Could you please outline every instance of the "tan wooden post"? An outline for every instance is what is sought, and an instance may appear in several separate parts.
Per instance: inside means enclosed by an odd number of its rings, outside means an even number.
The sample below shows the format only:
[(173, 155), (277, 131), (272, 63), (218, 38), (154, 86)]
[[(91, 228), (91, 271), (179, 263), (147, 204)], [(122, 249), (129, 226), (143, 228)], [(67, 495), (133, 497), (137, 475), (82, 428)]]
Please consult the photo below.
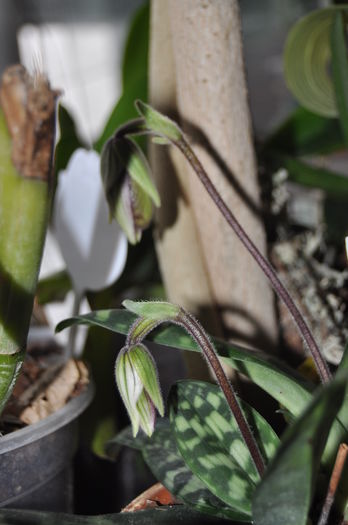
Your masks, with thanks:
[[(245, 229), (262, 252), (266, 252), (265, 232), (260, 214), (260, 199), (245, 80), (238, 1), (234, 0), (151, 0), (150, 102), (158, 109), (175, 116), (186, 132), (212, 180)], [(273, 294), (266, 279), (220, 215), (191, 169), (184, 161), (157, 147), (152, 149), (151, 160), (162, 199), (162, 207), (157, 216), (157, 246), (162, 271), (169, 299), (181, 304), (197, 315), (209, 331), (224, 335), (247, 345), (272, 350), (277, 337)]]

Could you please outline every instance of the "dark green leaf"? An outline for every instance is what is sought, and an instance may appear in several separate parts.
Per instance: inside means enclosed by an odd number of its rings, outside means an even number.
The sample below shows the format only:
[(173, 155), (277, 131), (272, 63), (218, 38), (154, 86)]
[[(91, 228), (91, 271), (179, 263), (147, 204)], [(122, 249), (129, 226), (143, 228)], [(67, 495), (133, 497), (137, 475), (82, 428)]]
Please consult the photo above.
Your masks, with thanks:
[(73, 152), (80, 147), (85, 147), (79, 138), (77, 133), (75, 124), (72, 117), (64, 106), (59, 105), (58, 112), (58, 118), (60, 133), (60, 138), (55, 150), (55, 169), (56, 173), (65, 169)]
[(187, 466), (177, 449), (176, 443), (168, 419), (162, 418), (156, 422), (154, 434), (149, 438), (142, 433), (133, 438), (130, 426), (124, 430), (107, 443), (106, 451), (110, 457), (116, 457), (120, 445), (128, 446), (142, 451), (146, 462), (156, 478), (174, 495), (180, 500), (197, 510), (218, 516), (245, 522), (246, 518), (241, 514), (235, 512), (212, 494), (209, 490), (192, 472)]
[(337, 11), (334, 15), (331, 33), (332, 74), (335, 97), (337, 107), (341, 125), (346, 144), (348, 147), (348, 65), (346, 39), (343, 16), (341, 12)]
[(149, 22), (150, 12), (149, 3), (147, 0), (137, 11), (132, 20), (129, 30), (123, 58), (122, 71), (122, 83), (125, 90), (138, 78), (140, 74), (147, 78), (148, 64)]
[[(207, 486), (211, 492), (224, 501), (235, 510), (249, 517), (251, 509), (251, 500), (256, 484), (259, 480), (259, 475), (243, 440), (236, 422), (221, 391), (217, 386), (199, 381), (179, 381), (173, 389), (170, 401), (170, 419), (173, 427), (178, 448), (186, 463), (196, 476), (200, 478)], [(241, 405), (265, 457), (269, 459), (275, 454), (279, 441), (277, 436), (265, 420), (245, 403)]]
[(0, 415), (7, 401), (12, 392), (14, 386), (22, 365), (24, 358), (24, 351), (23, 351), (8, 355), (0, 355)]
[(348, 178), (341, 174), (325, 169), (316, 167), (290, 156), (278, 153), (273, 153), (271, 157), (273, 165), (285, 168), (288, 172), (289, 176), (289, 180), (308, 187), (317, 188), (321, 189), (331, 196), (337, 197), (341, 199), (348, 199)]
[(289, 525), (306, 525), (315, 482), (319, 468), (321, 456), (333, 421), (342, 403), (345, 391), (347, 376), (342, 376), (334, 379), (328, 386), (322, 388), (303, 414), (298, 419), (285, 433), (280, 448), (268, 467), (261, 483), (256, 490), (253, 502), (253, 517), (255, 525), (278, 525), (282, 523)]
[(295, 110), (279, 128), (274, 131), (263, 146), (263, 153), (272, 155), (272, 151), (281, 152), (288, 155), (295, 156), (330, 153), (344, 147), (341, 130), (337, 119), (327, 118), (317, 115), (301, 107)]
[(62, 270), (43, 279), (39, 281), (36, 294), (39, 304), (42, 305), (46, 304), (50, 302), (55, 302), (64, 301), (67, 293), (72, 289), (72, 285), (70, 277), (66, 270)]
[[(105, 449), (106, 455), (112, 459), (116, 459), (119, 451), (120, 445), (125, 446), (138, 450), (142, 450), (145, 445), (149, 443), (149, 441), (153, 439), (153, 434), (150, 439), (145, 433), (139, 432), (134, 438), (133, 435), (132, 427), (128, 426), (116, 435), (105, 444)], [(155, 433), (159, 427), (158, 426), (162, 424), (163, 419), (156, 422)]]
[(77, 515), (19, 510), (0, 510), (0, 525), (106, 525), (177, 525), (180, 523), (187, 525), (224, 525), (226, 521), (217, 519), (195, 511), (183, 505), (177, 505), (172, 507), (163, 507), (130, 513), (113, 514), (93, 516), (81, 516)]
[(146, 4), (139, 9), (133, 19), (130, 29), (126, 45), (123, 62), (123, 89), (122, 96), (116, 104), (111, 114), (101, 135), (94, 145), (95, 149), (100, 152), (104, 144), (114, 133), (117, 128), (122, 124), (138, 116), (134, 106), (135, 100), (139, 98), (143, 100), (147, 100), (147, 90), (148, 52), (149, 30), (149, 6), (147, 1)]

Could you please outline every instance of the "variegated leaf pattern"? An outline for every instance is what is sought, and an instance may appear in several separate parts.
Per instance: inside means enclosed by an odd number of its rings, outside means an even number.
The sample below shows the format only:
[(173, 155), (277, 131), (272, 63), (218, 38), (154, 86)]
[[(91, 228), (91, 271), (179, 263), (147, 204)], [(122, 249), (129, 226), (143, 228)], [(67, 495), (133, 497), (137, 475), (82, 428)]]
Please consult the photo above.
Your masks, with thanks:
[[(224, 397), (219, 388), (214, 385), (198, 381), (181, 381), (173, 388), (170, 400), (170, 418), (179, 450), (187, 464), (194, 474), (200, 478), (212, 492), (235, 510), (247, 514), (251, 512), (251, 501), (259, 476)], [(265, 420), (245, 403), (242, 403), (242, 407), (257, 438), (265, 458), (269, 459), (275, 454), (279, 441), (278, 437)]]
[(250, 523), (250, 516), (244, 513), (236, 512), (218, 498), (214, 496), (202, 481), (193, 474), (184, 461), (177, 448), (175, 439), (168, 419), (164, 418), (157, 421), (154, 433), (150, 439), (141, 432), (133, 439), (131, 427), (128, 427), (108, 442), (106, 451), (109, 457), (116, 457), (119, 445), (123, 445), (142, 450), (144, 458), (155, 477), (174, 495), (193, 509), (214, 515), (235, 520), (239, 522), (245, 522)]
[(173, 433), (167, 420), (158, 426), (154, 435), (149, 444), (143, 448), (143, 455), (146, 462), (151, 469), (156, 478), (160, 480), (167, 489), (179, 499), (188, 505), (200, 511), (211, 514), (232, 519), (241, 522), (246, 522), (250, 523), (250, 517), (245, 513), (237, 512), (211, 493), (204, 483), (198, 478), (193, 473), (188, 467), (179, 452), (174, 439)]

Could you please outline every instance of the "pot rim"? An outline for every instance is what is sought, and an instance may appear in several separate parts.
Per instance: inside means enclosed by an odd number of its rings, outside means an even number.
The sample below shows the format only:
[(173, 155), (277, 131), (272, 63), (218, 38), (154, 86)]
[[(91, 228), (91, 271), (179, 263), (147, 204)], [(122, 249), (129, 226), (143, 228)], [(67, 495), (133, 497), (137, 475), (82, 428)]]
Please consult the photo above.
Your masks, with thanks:
[(15, 431), (0, 437), (0, 455), (38, 440), (47, 435), (54, 432), (60, 428), (68, 424), (75, 419), (85, 410), (92, 400), (95, 390), (94, 384), (91, 379), (84, 390), (77, 396), (68, 401), (66, 405), (47, 417), (37, 422)]

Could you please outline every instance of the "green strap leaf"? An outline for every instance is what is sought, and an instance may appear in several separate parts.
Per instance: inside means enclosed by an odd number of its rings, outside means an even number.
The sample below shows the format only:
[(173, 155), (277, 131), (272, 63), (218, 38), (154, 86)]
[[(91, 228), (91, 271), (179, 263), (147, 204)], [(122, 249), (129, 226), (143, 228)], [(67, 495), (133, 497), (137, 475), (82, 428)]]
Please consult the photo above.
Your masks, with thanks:
[[(251, 509), (251, 499), (256, 484), (259, 480), (259, 475), (243, 440), (234, 417), (231, 413), (224, 396), (217, 386), (199, 381), (179, 381), (172, 390), (170, 401), (170, 418), (179, 450), (186, 463), (196, 476), (202, 480), (212, 493), (224, 501), (236, 511), (249, 516)], [(266, 421), (254, 410), (249, 407), (246, 403), (242, 403), (242, 407), (256, 436), (266, 458), (270, 459), (275, 453), (279, 442), (278, 438)]]
[(344, 398), (347, 376), (339, 377), (334, 379), (327, 387), (322, 388), (303, 414), (298, 419), (286, 432), (276, 455), (268, 467), (260, 484), (256, 490), (253, 502), (253, 518), (255, 525), (278, 525), (282, 523), (289, 525), (306, 525), (310, 506), (321, 457), (331, 426)]
[[(298, 374), (275, 359), (260, 352), (253, 351), (212, 338), (219, 354), (227, 364), (251, 378), (255, 383), (267, 392), (292, 413), (296, 416), (302, 412), (312, 397), (311, 392), (311, 385), (305, 383)], [(64, 320), (58, 324), (56, 330), (60, 331), (74, 324), (98, 325), (112, 331), (126, 335), (135, 319), (135, 315), (125, 310), (101, 310)], [(150, 334), (148, 339), (163, 345), (182, 350), (199, 351), (196, 345), (181, 327), (172, 325), (168, 326), (163, 325)]]
[(333, 6), (328, 8), (315, 11), (306, 16), (296, 23), (290, 32), (287, 39), (284, 56), (285, 76), (288, 87), (301, 104), (309, 110), (327, 117), (335, 117), (338, 113), (333, 85), (328, 66), (331, 59), (330, 35), (334, 17), (337, 12), (347, 12), (348, 6)]
[(332, 74), (334, 87), (335, 100), (346, 145), (348, 145), (348, 65), (346, 39), (344, 19), (340, 11), (338, 11), (334, 14), (334, 18), (331, 33), (332, 70)]

